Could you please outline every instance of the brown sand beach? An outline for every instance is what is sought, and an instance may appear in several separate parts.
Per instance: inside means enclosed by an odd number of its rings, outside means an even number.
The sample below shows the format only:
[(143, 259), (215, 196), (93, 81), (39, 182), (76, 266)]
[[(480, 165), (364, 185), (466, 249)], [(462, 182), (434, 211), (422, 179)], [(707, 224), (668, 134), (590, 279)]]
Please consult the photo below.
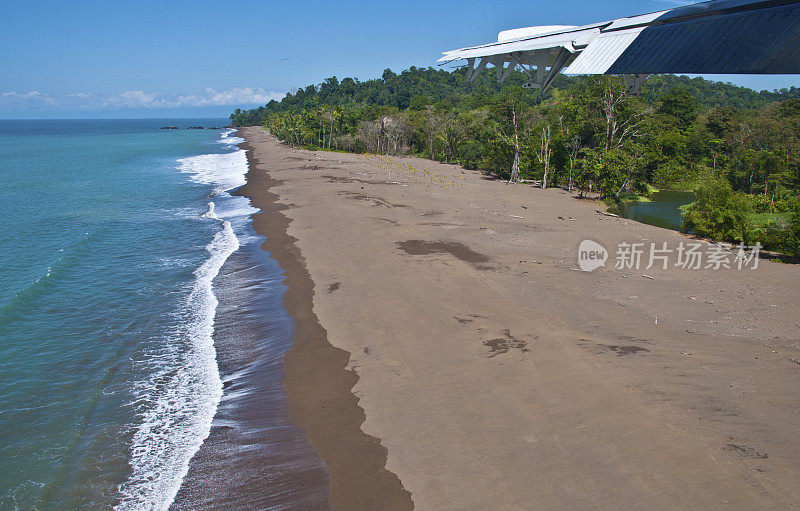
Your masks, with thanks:
[(244, 193), (263, 211), (254, 217), (255, 228), (269, 239), (264, 246), (286, 271), (285, 305), (296, 324), (295, 343), (284, 360), (290, 414), (319, 453), (329, 475), (333, 510), (401, 509), (800, 509), (800, 267), (762, 261), (757, 269), (686, 270), (672, 265), (644, 270), (614, 268), (614, 260), (592, 273), (577, 271), (577, 247), (589, 238), (611, 249), (623, 242), (676, 246), (689, 238), (674, 232), (600, 214), (595, 203), (574, 199), (563, 190), (508, 184), (462, 168), (419, 159), (302, 151), (283, 146), (261, 128), (244, 128), (250, 168)]

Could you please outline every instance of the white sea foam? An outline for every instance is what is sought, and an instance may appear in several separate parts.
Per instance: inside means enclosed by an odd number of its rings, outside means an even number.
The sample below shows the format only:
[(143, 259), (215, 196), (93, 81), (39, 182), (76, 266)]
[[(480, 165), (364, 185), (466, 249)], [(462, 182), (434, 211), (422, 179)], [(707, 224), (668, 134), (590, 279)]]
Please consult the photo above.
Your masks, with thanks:
[(227, 219), (247, 217), (259, 211), (258, 209), (251, 206), (250, 201), (243, 197), (234, 197), (234, 200), (227, 201), (226, 204), (215, 211), (218, 217), (222, 219)]
[(242, 143), (246, 141), (244, 138), (238, 137), (229, 136), (237, 130), (230, 129), (223, 132), (220, 139), (218, 143), (229, 145), (236, 145)]
[(240, 144), (246, 141), (244, 138), (238, 137), (227, 137), (220, 140), (219, 143), (221, 143), (232, 146)]
[(135, 387), (133, 404), (140, 419), (133, 432), (130, 458), (131, 476), (119, 487), (120, 499), (116, 510), (167, 510), (174, 500), (189, 469), (190, 461), (210, 433), (212, 421), (223, 394), (223, 387), (218, 368), (213, 337), (215, 316), (218, 304), (212, 284), (226, 260), (239, 248), (240, 242), (228, 217), (237, 223), (242, 219), (234, 216), (256, 212), (245, 198), (231, 197), (226, 191), (244, 184), (247, 167), (245, 151), (240, 150), (229, 153), (202, 155), (179, 160), (179, 170), (189, 174), (192, 181), (213, 186), (216, 198), (201, 217), (219, 222), (221, 228), (206, 247), (209, 257), (195, 272), (193, 284), (184, 307), (178, 313), (180, 325), (148, 353), (142, 355), (136, 362), (151, 377)]
[(226, 191), (244, 185), (246, 181), (247, 164), (246, 153), (243, 149), (227, 153), (201, 155), (178, 160), (180, 171), (188, 174), (193, 182), (214, 186), (216, 192)]
[(202, 215), (202, 217), (211, 219), (215, 219), (217, 220), (220, 218), (216, 215), (215, 208), (215, 203), (213, 202), (209, 202), (208, 205), (208, 211)]
[(210, 432), (211, 424), (222, 395), (222, 384), (216, 362), (216, 350), (213, 343), (214, 319), (218, 302), (213, 292), (212, 282), (227, 258), (239, 248), (239, 242), (229, 222), (223, 221), (222, 228), (207, 247), (209, 259), (195, 271), (195, 280), (183, 313), (186, 317), (180, 329), (172, 334), (145, 363), (151, 366), (152, 378), (135, 390), (136, 400), (139, 405), (141, 422), (134, 432), (132, 441), (131, 476), (120, 488), (121, 498), (116, 510), (166, 510), (172, 503), (188, 470), (190, 461)]

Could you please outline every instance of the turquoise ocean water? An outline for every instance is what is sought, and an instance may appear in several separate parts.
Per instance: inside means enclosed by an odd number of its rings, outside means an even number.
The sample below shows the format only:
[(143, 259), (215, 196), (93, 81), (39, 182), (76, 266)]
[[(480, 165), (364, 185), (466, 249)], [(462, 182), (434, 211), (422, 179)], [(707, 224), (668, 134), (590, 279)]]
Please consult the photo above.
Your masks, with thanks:
[[(198, 472), (192, 485), (208, 488), (202, 478), (214, 465), (214, 450), (203, 455), (208, 467), (191, 460), (214, 428), (218, 408), (227, 399), (229, 420), (219, 427), (235, 430), (235, 402), (245, 402), (248, 391), (231, 392), (254, 367), (239, 364), (233, 355), (218, 356), (219, 349), (241, 357), (243, 348), (230, 342), (250, 338), (247, 364), (261, 357), (273, 364), (259, 376), (271, 382), (274, 398), (261, 405), (256, 431), (279, 431), (297, 443), (286, 456), (304, 474), (319, 472), (319, 463), (299, 432), (285, 419), (279, 359), (291, 343), (292, 323), (281, 307), (281, 269), (258, 247), (262, 240), (251, 230), (249, 201), (228, 192), (244, 183), (248, 162), (231, 130), (158, 130), (166, 124), (220, 126), (224, 119), (177, 121), (172, 120), (88, 121), (0, 121), (0, 188), (4, 221), (0, 234), (0, 509), (166, 509), (173, 505), (190, 469)], [(251, 303), (270, 310), (252, 309), (272, 327), (241, 334), (246, 322), (239, 313)], [(323, 499), (324, 487), (309, 497), (308, 484), (301, 492), (306, 500)], [(226, 306), (228, 320), (217, 311)], [(220, 332), (228, 337), (220, 349)], [(184, 508), (203, 508), (189, 503)], [(227, 305), (217, 297), (225, 294)]]

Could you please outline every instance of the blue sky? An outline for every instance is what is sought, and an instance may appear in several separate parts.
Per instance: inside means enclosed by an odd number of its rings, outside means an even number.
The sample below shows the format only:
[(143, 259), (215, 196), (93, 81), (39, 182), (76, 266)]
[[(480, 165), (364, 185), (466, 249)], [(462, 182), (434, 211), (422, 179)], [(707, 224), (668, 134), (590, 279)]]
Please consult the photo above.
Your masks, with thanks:
[[(544, 24), (583, 24), (672, 7), (685, 3), (678, 0), (549, 0), (371, 1), (218, 1), (51, 1), (15, 2), (4, 0), (0, 8), (0, 118), (71, 117), (159, 117), (226, 116), (236, 106), (251, 107), (332, 75), (364, 79), (377, 78), (386, 67), (398, 71), (413, 66), (433, 66), (441, 51), (497, 39), (498, 30)], [(800, 76), (752, 77), (714, 77), (758, 89), (773, 89), (800, 84)]]

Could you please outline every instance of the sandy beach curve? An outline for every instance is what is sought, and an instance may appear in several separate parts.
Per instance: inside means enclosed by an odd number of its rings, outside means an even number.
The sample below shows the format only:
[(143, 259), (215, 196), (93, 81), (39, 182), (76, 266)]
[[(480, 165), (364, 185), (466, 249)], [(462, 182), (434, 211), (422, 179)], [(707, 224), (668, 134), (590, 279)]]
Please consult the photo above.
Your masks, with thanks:
[(265, 246), (286, 272), (286, 306), (296, 323), (296, 340), (284, 363), (292, 419), (305, 430), (329, 472), (332, 509), (798, 509), (800, 470), (800, 356), (800, 326), (795, 307), (800, 293), (800, 268), (764, 261), (757, 270), (615, 269), (612, 263), (593, 272), (576, 271), (576, 249), (588, 238), (608, 247), (631, 242), (677, 244), (688, 239), (679, 233), (601, 214), (593, 202), (576, 200), (563, 190), (507, 184), (474, 171), (420, 159), (305, 151), (286, 147), (261, 128), (242, 128), (251, 169), (242, 192), (263, 212), (254, 217), (255, 228), (269, 239)]

